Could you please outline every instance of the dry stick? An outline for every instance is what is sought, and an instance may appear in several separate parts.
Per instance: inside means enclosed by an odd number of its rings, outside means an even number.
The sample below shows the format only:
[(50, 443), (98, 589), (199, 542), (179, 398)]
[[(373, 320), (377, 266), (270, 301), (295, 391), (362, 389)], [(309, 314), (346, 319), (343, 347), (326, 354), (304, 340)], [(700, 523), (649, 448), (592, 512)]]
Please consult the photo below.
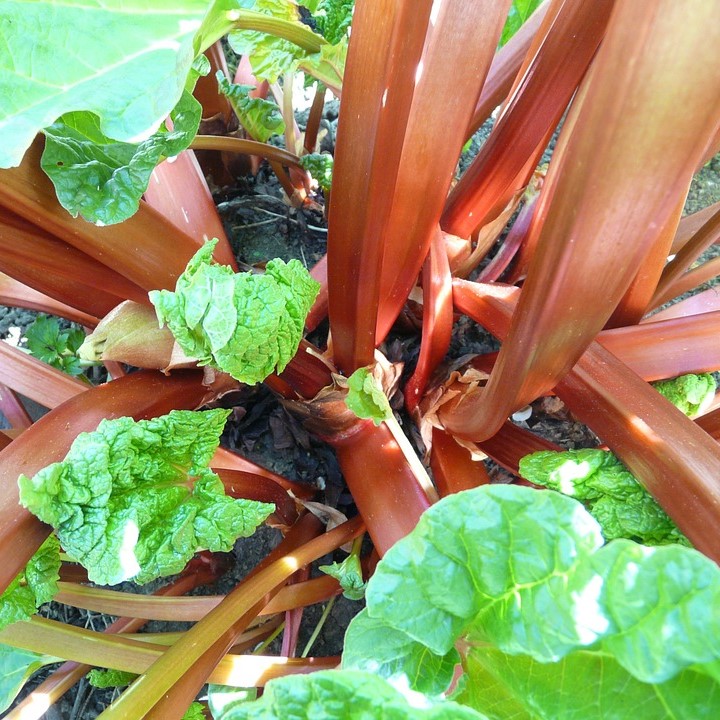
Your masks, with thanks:
[(105, 720), (138, 720), (145, 717), (156, 720), (173, 720), (181, 718), (212, 670), (232, 645), (236, 636), (245, 629), (270, 596), (278, 591), (282, 583), (298, 569), (354, 538), (364, 531), (361, 519), (357, 518), (341, 525), (268, 566), (231, 592), (220, 605), (194, 626), (185, 636), (169, 649), (100, 716)]

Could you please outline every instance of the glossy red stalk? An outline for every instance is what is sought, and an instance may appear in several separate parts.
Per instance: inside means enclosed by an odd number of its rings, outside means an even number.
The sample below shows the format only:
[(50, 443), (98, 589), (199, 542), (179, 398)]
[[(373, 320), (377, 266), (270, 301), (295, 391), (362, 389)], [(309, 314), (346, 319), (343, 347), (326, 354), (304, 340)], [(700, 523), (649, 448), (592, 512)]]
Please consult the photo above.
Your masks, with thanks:
[(179, 230), (159, 213), (141, 201), (138, 212), (119, 226), (99, 227), (80, 218), (72, 218), (58, 202), (51, 182), (40, 168), (41, 145), (36, 141), (27, 152), (19, 167), (0, 171), (0, 203), (27, 220), (41, 224), (43, 229), (110, 268), (144, 290), (163, 288), (174, 289), (176, 281), (197, 249), (197, 242)]
[(356, 5), (345, 73), (345, 89), (339, 121), (335, 153), (333, 202), (329, 218), (328, 252), (329, 311), (335, 363), (347, 376), (359, 367), (372, 364), (374, 355), (377, 312), (380, 296), (379, 278), (384, 250), (382, 238), (392, 207), (394, 191), (400, 169), (401, 152), (415, 86), (415, 75), (422, 53), (432, 5), (430, 0), (363, 0)]
[(445, 357), (450, 345), (453, 321), (452, 290), (450, 269), (442, 233), (437, 227), (423, 273), (423, 324), (421, 345), (416, 368), (406, 385), (404, 391), (406, 407), (411, 414), (416, 409), (432, 374)]
[(441, 221), (443, 230), (465, 238), (498, 215), (516, 192), (526, 184), (545, 148), (549, 135), (556, 127), (587, 68), (603, 36), (614, 0), (555, 0), (547, 14), (555, 17), (520, 82), (504, 107), (489, 137), (472, 163), (450, 194)]
[(449, 434), (435, 427), (432, 434), (431, 467), (435, 483), (441, 497), (490, 483), (490, 478), (482, 460), (473, 460), (469, 450), (459, 445)]
[(123, 300), (128, 299), (147, 303), (146, 291), (102, 263), (4, 207), (0, 205), (0, 268), (4, 273), (44, 294), (96, 317), (102, 317)]
[(651, 308), (658, 307), (672, 297), (678, 282), (695, 261), (706, 249), (720, 240), (720, 208), (718, 208), (683, 246), (669, 263), (665, 266), (652, 298), (647, 305)]
[[(468, 129), (466, 135), (468, 139), (476, 132), (508, 95), (534, 39), (545, 26), (545, 19), (551, 7), (549, 0), (545, 0), (535, 11), (506, 44), (498, 51), (494, 57)], [(554, 6), (553, 13), (558, 9)]]
[(99, 322), (98, 318), (48, 296), (3, 273), (0, 273), (0, 304), (7, 306), (24, 308), (61, 317), (89, 328), (94, 327)]
[[(652, 7), (623, 2), (614, 9), (606, 36), (562, 131), (540, 198), (533, 230), (541, 234), (508, 337), (480, 401), (464, 402), (448, 419), (448, 429), (467, 438), (484, 439), (494, 434), (508, 415), (553, 387), (573, 365), (610, 316), (674, 208), (708, 142), (720, 122), (720, 70), (709, 74), (695, 72), (699, 62), (720, 69), (720, 27), (710, 6), (689, 21), (672, 2), (659, 2)], [(708, 27), (718, 32), (718, 43), (708, 42)], [(658, 155), (656, 147), (669, 145), (672, 151)], [(688, 72), (694, 75), (696, 82), (687, 84)]]
[[(394, 194), (392, 211), (382, 232), (384, 248), (380, 280), (380, 303), (377, 322), (376, 344), (384, 339), (403, 307), (428, 253), (440, 219), (464, 140), (465, 131), (492, 59), (509, 3), (486, 0), (469, 4), (460, 0), (445, 0), (429, 28), (422, 57), (422, 72), (418, 78), (402, 148), (401, 162)], [(453, 83), (447, 83), (448, 68), (452, 68)]]

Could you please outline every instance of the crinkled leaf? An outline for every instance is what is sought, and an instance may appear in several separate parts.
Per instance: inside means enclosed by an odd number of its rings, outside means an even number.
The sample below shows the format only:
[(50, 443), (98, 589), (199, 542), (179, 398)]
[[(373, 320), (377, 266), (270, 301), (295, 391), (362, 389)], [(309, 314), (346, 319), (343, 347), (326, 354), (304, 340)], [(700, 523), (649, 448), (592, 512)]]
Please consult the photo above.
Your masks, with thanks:
[(219, 715), (215, 716), (215, 720), (318, 720), (414, 720), (482, 720), (485, 716), (473, 710), (450, 701), (443, 701), (431, 705), (426, 702), (424, 707), (412, 707), (403, 695), (380, 677), (369, 673), (354, 671), (322, 671), (306, 675), (290, 676), (270, 681), (261, 699), (254, 702), (238, 705)]
[(520, 28), (537, 8), (541, 4), (542, 0), (513, 0), (511, 4), (506, 22), (501, 35), (500, 46), (504, 45)]
[(287, 264), (280, 260), (269, 261), (264, 274), (234, 273), (229, 267), (212, 264), (211, 257), (216, 241), (211, 241), (198, 251), (178, 280), (175, 291), (154, 291), (149, 294), (161, 325), (167, 324), (184, 352), (204, 365), (210, 365), (228, 373), (238, 380), (250, 384), (260, 382), (276, 370), (280, 373), (296, 353), (302, 336), (305, 319), (320, 288), (299, 261), (293, 259)]
[(453, 677), (455, 667), (460, 661), (460, 656), (453, 647), (446, 655), (440, 655), (430, 651), (424, 644), (415, 641), (403, 632), (396, 630), (383, 621), (371, 618), (366, 610), (362, 610), (353, 620), (346, 633), (342, 664), (343, 669), (372, 672), (379, 675), (394, 684), (407, 684), (407, 678), (411, 678), (410, 686), (416, 691), (431, 696), (439, 696), (447, 689)]
[(466, 659), (467, 680), (461, 692), (452, 697), (458, 702), (483, 711), (492, 720), (656, 720), (713, 720), (718, 716), (720, 685), (708, 676), (690, 668), (662, 684), (645, 684), (628, 674), (611, 655), (595, 651), (578, 650), (557, 663), (540, 663), (526, 656), (509, 656), (490, 646), (480, 649), (471, 649)]
[(83, 370), (77, 351), (85, 339), (85, 334), (78, 328), (69, 328), (61, 329), (59, 321), (48, 316), (39, 315), (26, 331), (27, 348), (34, 357), (62, 371), (72, 375), (80, 375)]
[(309, 0), (301, 0), (300, 4), (308, 8), (313, 13), (313, 20), (316, 30), (330, 43), (334, 45), (346, 38), (350, 27), (355, 0)]
[(673, 379), (653, 383), (654, 388), (685, 414), (692, 417), (704, 410), (712, 402), (716, 389), (716, 382), (710, 373), (698, 374), (689, 374), (677, 377)]
[[(267, 80), (273, 84), (283, 73), (295, 71), (298, 60), (307, 54), (305, 50), (290, 41), (257, 31), (235, 30), (229, 34), (228, 39), (232, 48), (237, 54), (248, 55), (254, 75), (258, 80)], [(276, 19), (302, 25), (296, 3), (286, 0), (257, 0), (252, 7), (253, 11), (269, 15)]]
[(4, 712), (11, 704), (29, 678), (40, 669), (46, 665), (61, 662), (60, 658), (50, 656), (19, 649), (0, 643), (0, 712)]
[(133, 673), (110, 668), (111, 669), (94, 668), (88, 674), (87, 678), (90, 685), (96, 688), (102, 689), (113, 687), (123, 687), (128, 685), (134, 681), (138, 676)]
[[(603, 547), (598, 525), (578, 502), (558, 493), (513, 486), (488, 486), (448, 496), (426, 512), (413, 532), (390, 549), (379, 564), (366, 592), (367, 610), (349, 625), (345, 648), (355, 667), (376, 661), (375, 672), (393, 676), (404, 674), (411, 687), (416, 687), (418, 644), (441, 658), (462, 638), (479, 654), (486, 671), (501, 680), (508, 667), (517, 664), (519, 676), (545, 671), (540, 663), (563, 664), (546, 672), (548, 680), (557, 684), (556, 690), (565, 692), (566, 683), (575, 690), (577, 706), (610, 704), (610, 695), (617, 693), (617, 685), (600, 680), (587, 691), (573, 679), (590, 657), (596, 668), (608, 663), (633, 686), (643, 684), (649, 700), (704, 675), (720, 681), (720, 615), (715, 611), (720, 601), (720, 568), (698, 552), (684, 546), (645, 547), (628, 540), (616, 540)], [(405, 669), (399, 652), (377, 653), (363, 637), (362, 626), (370, 618), (376, 622), (370, 629), (377, 639), (385, 632), (406, 634), (408, 651)], [(565, 717), (537, 712), (532, 702), (508, 690), (523, 710), (517, 717), (540, 718)], [(469, 673), (465, 693), (478, 693), (476, 679)], [(720, 713), (720, 695), (715, 687), (712, 692), (714, 714)], [(505, 719), (488, 705), (476, 705), (490, 716)], [(423, 676), (422, 682), (436, 689), (432, 677)], [(402, 649), (403, 642), (393, 639), (392, 647)], [(625, 717), (600, 714), (585, 717)], [(681, 691), (673, 696), (681, 703)]]
[(135, 142), (150, 136), (180, 100), (193, 59), (207, 44), (194, 48), (195, 37), (208, 15), (223, 15), (209, 0), (174, 0), (155, 5), (137, 0), (109, 0), (91, 5), (83, 0), (38, 0), (34, 2), (6, 0), (0, 8), (0, 73), (3, 79), (3, 102), (0, 108), (0, 168), (17, 165), (36, 134), (68, 113), (83, 111), (96, 115), (103, 135), (122, 142)]
[(325, 153), (312, 153), (300, 157), (300, 163), (304, 169), (308, 171), (322, 189), (326, 192), (330, 191), (332, 183), (332, 176), (334, 160), (332, 155)]
[(352, 553), (342, 562), (329, 565), (320, 566), (319, 570), (337, 579), (344, 592), (343, 595), (347, 598), (353, 600), (361, 600), (364, 596), (366, 586), (366, 582), (364, 581), (360, 561), (356, 554)]
[(275, 103), (261, 98), (250, 98), (248, 92), (256, 88), (248, 85), (241, 85), (230, 83), (221, 71), (217, 71), (217, 78), (220, 92), (228, 98), (241, 124), (252, 138), (265, 143), (274, 135), (284, 133), (285, 125), (281, 111)]
[(5, 627), (15, 622), (28, 619), (35, 614), (41, 605), (52, 600), (57, 590), (57, 584), (61, 562), (60, 557), (60, 547), (56, 538), (51, 534), (31, 558), (23, 571), (17, 575), (0, 596), (0, 629)]
[(45, 130), (46, 141), (41, 163), (43, 169), (53, 182), (59, 201), (74, 218), (80, 215), (87, 220), (105, 225), (119, 223), (133, 215), (138, 209), (140, 198), (147, 188), (154, 168), (165, 158), (175, 156), (187, 148), (195, 136), (202, 116), (202, 106), (192, 95), (192, 89), (198, 76), (208, 70), (208, 59), (201, 55), (190, 74), (189, 85), (170, 114), (172, 131), (163, 126), (149, 138), (137, 144), (114, 141), (102, 133), (97, 116), (89, 112), (68, 113)]
[(533, 453), (521, 459), (519, 466), (520, 475), (533, 483), (558, 491), (582, 501), (601, 526), (604, 537), (608, 540), (623, 537), (654, 545), (677, 543), (689, 545), (688, 541), (654, 499), (612, 453), (597, 449), (583, 449), (560, 452), (544, 451)]
[(181, 720), (206, 720), (206, 717), (204, 713), (203, 705), (199, 702), (193, 702), (188, 708), (184, 714)]
[(112, 584), (131, 579), (141, 583), (181, 571), (197, 550), (229, 551), (238, 537), (249, 536), (274, 508), (271, 504), (229, 498), (224, 493), (222, 482), (207, 466), (216, 448), (229, 411), (219, 409), (202, 412), (172, 411), (169, 415), (136, 422), (127, 417), (102, 421), (95, 432), (79, 434), (64, 460), (44, 468), (31, 479), (25, 476), (19, 478), (20, 502), (43, 521), (53, 526), (65, 551), (87, 568), (90, 580), (100, 584)]
[(359, 368), (347, 379), (348, 391), (345, 401), (348, 408), (358, 417), (362, 419), (371, 419), (375, 425), (379, 425), (393, 415), (387, 398), (377, 381), (368, 368)]

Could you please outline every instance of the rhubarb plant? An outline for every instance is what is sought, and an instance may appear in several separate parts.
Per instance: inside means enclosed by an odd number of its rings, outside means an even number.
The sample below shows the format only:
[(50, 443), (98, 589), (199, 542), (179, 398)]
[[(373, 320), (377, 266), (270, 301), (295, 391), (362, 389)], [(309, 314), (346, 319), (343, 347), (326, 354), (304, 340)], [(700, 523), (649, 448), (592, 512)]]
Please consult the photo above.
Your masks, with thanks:
[[(543, 3), (508, 40), (533, 5), (523, 1), (341, 0), (178, 0), (160, 11), (112, 0), (100, 7), (46, 1), (6, 3), (0, 10), (0, 65), (10, 98), (0, 111), (0, 165), (0, 219), (0, 292), (5, 300), (67, 317), (97, 331), (87, 355), (107, 362), (114, 380), (93, 388), (2, 345), (2, 409), (14, 427), (0, 438), (0, 588), (21, 593), (15, 621), (0, 630), (0, 641), (20, 650), (7, 664), (14, 678), (55, 656), (71, 661), (17, 708), (18, 717), (41, 696), (52, 700), (95, 665), (137, 676), (104, 713), (105, 719), (181, 718), (206, 684), (251, 687), (218, 717), (330, 717), (713, 718), (718, 714), (718, 569), (720, 557), (720, 414), (705, 374), (720, 369), (718, 299), (710, 292), (653, 311), (717, 274), (718, 262), (696, 259), (719, 238), (718, 205), (681, 218), (693, 174), (717, 152), (720, 117), (720, 25), (716, 6), (603, 0)], [(308, 273), (299, 263), (268, 260), (263, 269), (241, 274), (202, 174), (230, 186), (239, 167), (255, 169), (268, 159), (291, 206), (288, 221), (304, 228), (308, 210), (327, 218), (327, 254)], [(302, 484), (216, 446), (226, 410), (193, 411), (218, 401), (250, 413), (258, 381), (278, 397), (297, 442), (333, 453), (358, 516), (346, 521), (316, 497), (322, 483)], [(182, 572), (155, 597), (85, 585), (86, 572), (64, 561), (57, 599), (119, 618), (104, 635), (28, 615), (53, 591), (35, 583), (34, 559), (53, 526), (67, 558), (84, 561), (89, 579), (107, 583)], [(556, 396), (603, 444), (572, 456), (542, 455), (553, 468), (544, 483), (575, 496), (515, 486), (537, 451), (557, 452), (553, 442), (507, 420), (538, 398)], [(340, 657), (297, 657), (302, 609), (345, 591), (360, 594), (367, 578), (366, 607), (351, 625)], [(265, 517), (283, 536), (278, 546), (224, 597), (175, 597), (217, 576), (218, 556)], [(283, 112), (286, 147), (228, 135), (192, 137), (197, 117), (191, 86), (205, 119), (229, 127), (269, 89)], [(332, 170), (314, 158), (326, 87), (341, 99)], [(475, 322), (499, 339), (500, 351), (454, 361), (453, 333), (469, 333)], [(291, 89), (300, 71), (319, 79), (303, 139), (296, 132)], [(161, 643), (126, 637), (148, 619), (193, 621), (194, 627)], [(494, 127), (467, 171), (454, 177), (467, 138), (494, 112)], [(351, 559), (314, 578), (307, 567), (352, 542)], [(32, 424), (14, 392), (41, 399), (51, 412)], [(247, 54), (232, 85), (220, 39)], [(663, 379), (691, 372), (678, 407)], [(433, 479), (409, 439), (416, 421)], [(253, 652), (281, 632), (280, 657)], [(65, 212), (40, 165), (43, 142), (46, 170), (57, 180)], [(561, 125), (551, 161), (540, 167), (548, 142)], [(332, 191), (313, 197), (308, 171)], [(340, 523), (326, 532), (308, 507)], [(499, 465), (511, 485), (490, 485)], [(233, 162), (230, 153), (251, 154), (258, 160)]]

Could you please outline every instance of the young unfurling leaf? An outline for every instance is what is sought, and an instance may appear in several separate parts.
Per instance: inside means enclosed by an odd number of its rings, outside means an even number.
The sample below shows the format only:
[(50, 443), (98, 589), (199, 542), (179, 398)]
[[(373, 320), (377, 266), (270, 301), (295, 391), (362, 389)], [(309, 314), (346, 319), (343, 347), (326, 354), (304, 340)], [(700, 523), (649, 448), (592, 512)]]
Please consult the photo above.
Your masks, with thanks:
[(271, 504), (232, 498), (225, 495), (221, 480), (208, 467), (229, 411), (219, 409), (202, 412), (174, 411), (165, 416), (136, 422), (127, 417), (102, 421), (96, 431), (78, 435), (64, 461), (47, 466), (32, 478), (19, 476), (20, 502), (43, 521), (53, 526), (65, 551), (87, 568), (89, 580), (101, 584), (113, 584), (131, 579), (141, 583), (181, 571), (197, 550), (229, 551), (237, 538), (249, 536), (274, 508)]
[(58, 369), (71, 375), (80, 375), (83, 370), (80, 358), (78, 357), (77, 352), (85, 339), (85, 335), (80, 328), (61, 329), (59, 321), (55, 318), (41, 315), (26, 329), (27, 348), (34, 357)]
[(250, 98), (249, 91), (254, 90), (253, 86), (233, 84), (227, 80), (222, 72), (218, 71), (216, 75), (220, 92), (227, 97), (238, 118), (239, 122), (252, 138), (261, 142), (266, 142), (274, 135), (284, 133), (285, 125), (281, 111), (275, 103), (261, 98)]
[(346, 406), (358, 417), (362, 419), (371, 419), (375, 425), (379, 425), (393, 415), (387, 398), (379, 384), (368, 368), (359, 368), (347, 379), (348, 393), (345, 399)]
[(326, 192), (330, 190), (332, 185), (333, 159), (332, 155), (325, 153), (312, 153), (300, 157), (300, 163), (304, 169), (306, 169), (317, 182), (320, 187)]
[(288, 264), (276, 259), (268, 263), (264, 274), (234, 273), (229, 267), (212, 264), (211, 257), (216, 241), (211, 241), (198, 251), (178, 280), (175, 291), (152, 291), (150, 297), (161, 324), (167, 324), (184, 352), (202, 365), (209, 365), (224, 371), (240, 381), (249, 384), (259, 383), (275, 370), (281, 372), (296, 352), (302, 336), (305, 320), (320, 287), (298, 260), (291, 260)]
[(319, 569), (323, 572), (338, 580), (343, 590), (343, 595), (347, 598), (353, 600), (361, 600), (364, 596), (366, 583), (363, 579), (362, 569), (357, 554), (351, 553), (343, 562), (330, 565), (319, 566)]

